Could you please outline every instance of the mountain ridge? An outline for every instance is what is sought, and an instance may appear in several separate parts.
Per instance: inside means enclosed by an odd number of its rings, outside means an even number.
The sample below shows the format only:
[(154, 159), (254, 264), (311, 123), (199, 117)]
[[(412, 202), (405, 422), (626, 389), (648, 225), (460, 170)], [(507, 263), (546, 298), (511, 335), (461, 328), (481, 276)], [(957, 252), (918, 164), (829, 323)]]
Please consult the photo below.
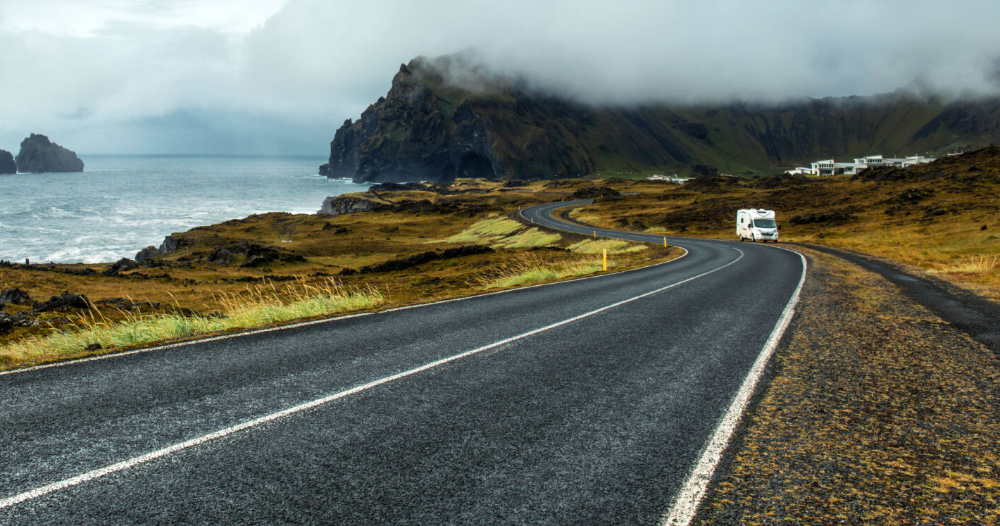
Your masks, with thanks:
[(873, 154), (899, 155), (918, 154), (939, 155), (955, 149), (976, 148), (1000, 142), (1000, 99), (946, 101), (935, 97), (924, 97), (901, 90), (889, 94), (800, 100), (777, 103), (738, 102), (723, 104), (655, 105), (595, 107), (529, 89), (524, 81), (495, 75), (471, 62), (467, 54), (431, 58), (419, 57), (399, 67), (388, 93), (366, 109), (357, 121), (347, 120), (335, 134), (328, 163), (320, 167), (320, 174), (362, 182), (449, 181), (461, 176), (501, 179), (550, 178), (621, 172), (708, 173), (719, 171), (740, 175), (774, 173), (821, 158), (850, 158)]

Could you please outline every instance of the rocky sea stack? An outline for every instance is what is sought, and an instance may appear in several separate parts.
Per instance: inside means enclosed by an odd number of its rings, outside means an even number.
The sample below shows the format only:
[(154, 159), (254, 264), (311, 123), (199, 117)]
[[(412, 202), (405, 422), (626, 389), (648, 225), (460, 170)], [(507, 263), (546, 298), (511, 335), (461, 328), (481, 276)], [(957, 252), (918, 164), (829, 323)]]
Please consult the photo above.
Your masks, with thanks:
[(20, 151), (16, 158), (17, 169), (23, 173), (68, 172), (83, 172), (84, 164), (75, 153), (50, 141), (48, 137), (38, 134), (32, 134), (22, 142)]
[(903, 90), (875, 96), (793, 100), (779, 103), (664, 104), (621, 106), (590, 106), (532, 88), (528, 82), (491, 73), (471, 52), (431, 59), (420, 57), (400, 67), (387, 94), (365, 110), (357, 121), (347, 120), (335, 134), (328, 163), (320, 167), (320, 173), (332, 178), (351, 178), (356, 182), (450, 181), (458, 177), (481, 177), (501, 179), (533, 179), (583, 175), (598, 172), (611, 175), (647, 172), (692, 174), (721, 172), (736, 175), (770, 174), (826, 157), (849, 158), (881, 153), (942, 155), (956, 148), (972, 149), (1000, 141), (1000, 99), (953, 101), (922, 97)]
[(0, 149), (0, 174), (13, 174), (17, 173), (17, 166), (11, 153)]

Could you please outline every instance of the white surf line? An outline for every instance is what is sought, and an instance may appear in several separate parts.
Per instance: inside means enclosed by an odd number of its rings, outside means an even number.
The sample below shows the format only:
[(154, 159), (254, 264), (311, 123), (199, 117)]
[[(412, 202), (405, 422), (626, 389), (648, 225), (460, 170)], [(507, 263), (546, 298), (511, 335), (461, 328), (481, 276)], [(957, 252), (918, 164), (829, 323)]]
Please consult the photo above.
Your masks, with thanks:
[(514, 342), (606, 311), (676, 287), (724, 269), (740, 261), (744, 256), (743, 251), (733, 248), (741, 254), (738, 258), (717, 268), (669, 285), (527, 332), (471, 350), (435, 361), (400, 373), (382, 378), (362, 385), (220, 430), (135, 457), (5, 498), (0, 499), (0, 510), (58, 491), (115, 473), (242, 431), (288, 416), (320, 406), (451, 362)]
[(787, 249), (782, 249), (798, 254), (804, 267), (798, 284), (764, 346), (731, 403), (702, 452), (700, 457), (675, 498), (670, 510), (660, 521), (660, 526), (688, 526), (694, 518), (703, 497), (733, 433), (769, 361), (792, 319), (807, 274), (807, 262), (803, 254)]

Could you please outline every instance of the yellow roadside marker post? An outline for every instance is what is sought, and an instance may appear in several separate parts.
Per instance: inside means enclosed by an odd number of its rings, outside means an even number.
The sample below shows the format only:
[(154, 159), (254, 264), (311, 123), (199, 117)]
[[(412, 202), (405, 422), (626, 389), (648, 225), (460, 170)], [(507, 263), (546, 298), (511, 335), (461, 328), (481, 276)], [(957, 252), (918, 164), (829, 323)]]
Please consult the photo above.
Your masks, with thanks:
[(595, 240), (597, 236), (596, 235), (596, 231), (594, 231), (593, 236)]
[(603, 249), (603, 271), (607, 271), (607, 248)]
[(667, 244), (667, 240), (665, 236), (664, 239), (664, 247), (665, 249), (668, 245)]

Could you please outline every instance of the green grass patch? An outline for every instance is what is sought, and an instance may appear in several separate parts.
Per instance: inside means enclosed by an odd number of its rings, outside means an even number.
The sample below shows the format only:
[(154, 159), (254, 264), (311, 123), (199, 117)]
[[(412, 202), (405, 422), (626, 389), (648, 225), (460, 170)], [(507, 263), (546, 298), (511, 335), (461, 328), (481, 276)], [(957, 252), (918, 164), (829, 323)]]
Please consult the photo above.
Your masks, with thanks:
[(522, 223), (503, 217), (495, 217), (481, 221), (472, 225), (464, 231), (458, 234), (445, 239), (442, 241), (454, 243), (489, 243), (523, 229)]
[[(598, 257), (591, 257), (574, 261), (554, 263), (547, 261), (536, 255), (530, 254), (525, 254), (517, 260), (492, 268), (477, 275), (474, 281), (479, 288), (487, 290), (509, 288), (559, 280), (602, 272), (602, 260)], [(614, 262), (608, 262), (608, 269), (616, 267)]]
[(534, 227), (528, 228), (516, 221), (503, 217), (494, 217), (473, 224), (463, 232), (445, 239), (442, 241), (454, 243), (472, 243), (487, 244), (494, 248), (531, 248), (549, 246), (556, 244), (562, 239), (561, 235), (554, 233), (548, 233)]
[(529, 248), (549, 246), (557, 244), (562, 239), (561, 235), (554, 233), (548, 233), (533, 227), (518, 234), (506, 237), (492, 244), (493, 248)]
[(608, 239), (587, 239), (566, 247), (571, 251), (584, 254), (602, 254), (605, 248), (609, 254), (645, 251), (649, 246), (643, 245), (633, 244), (627, 241)]

